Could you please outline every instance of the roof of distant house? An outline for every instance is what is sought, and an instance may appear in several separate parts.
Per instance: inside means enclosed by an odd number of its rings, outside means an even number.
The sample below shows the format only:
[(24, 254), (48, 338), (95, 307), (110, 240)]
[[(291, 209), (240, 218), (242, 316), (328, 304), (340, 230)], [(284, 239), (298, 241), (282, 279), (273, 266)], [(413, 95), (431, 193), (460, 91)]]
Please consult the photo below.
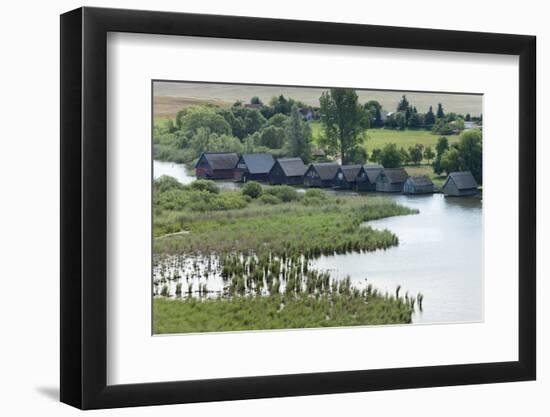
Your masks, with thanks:
[(383, 174), (388, 178), (390, 183), (401, 183), (405, 181), (408, 177), (408, 175), (404, 168), (384, 168), (383, 170)]
[(316, 170), (322, 180), (331, 180), (335, 177), (337, 172), (340, 167), (339, 164), (331, 162), (324, 163), (317, 163), (311, 164), (311, 167)]
[(451, 172), (446, 182), (451, 178), (459, 190), (460, 189), (470, 189), (479, 187), (477, 183), (470, 171), (464, 171), (460, 172)]
[(408, 178), (408, 181), (412, 182), (414, 185), (419, 187), (422, 186), (433, 186), (433, 182), (432, 181), (429, 177), (425, 175), (420, 175), (422, 176), (412, 176)]
[(340, 166), (343, 173), (346, 180), (351, 182), (356, 180), (357, 176), (362, 168), (362, 165), (348, 165), (344, 166)]
[(364, 165), (363, 167), (366, 173), (368, 180), (372, 183), (374, 183), (382, 170), (384, 169), (382, 165)]
[(303, 176), (308, 168), (304, 164), (301, 158), (297, 157), (292, 158), (281, 158), (277, 159), (277, 163), (281, 166), (281, 168), (286, 176), (290, 177), (295, 176)]
[(275, 161), (272, 155), (267, 153), (257, 153), (255, 154), (243, 154), (242, 158), (248, 169), (251, 174), (264, 174), (269, 172), (274, 165)]
[(237, 164), (239, 158), (236, 153), (228, 152), (204, 152), (199, 160), (203, 157), (208, 161), (213, 170), (218, 170), (233, 169)]

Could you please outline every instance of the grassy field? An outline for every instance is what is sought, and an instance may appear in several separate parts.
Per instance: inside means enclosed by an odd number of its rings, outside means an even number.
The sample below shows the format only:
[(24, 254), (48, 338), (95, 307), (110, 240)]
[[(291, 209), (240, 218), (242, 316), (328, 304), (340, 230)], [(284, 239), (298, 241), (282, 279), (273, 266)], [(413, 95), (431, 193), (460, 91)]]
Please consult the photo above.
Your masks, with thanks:
[[(397, 130), (377, 128), (368, 130), (366, 139), (365, 146), (369, 154), (376, 148), (381, 149), (388, 143), (395, 143), (398, 148), (403, 147), (407, 150), (416, 144), (422, 144), (424, 147), (431, 146), (434, 153), (436, 144), (440, 136), (432, 134), (429, 130)], [(310, 125), (312, 129), (313, 137), (316, 144), (322, 133), (322, 126), (320, 122), (311, 122)], [(449, 135), (447, 137), (450, 144), (458, 142), (459, 135)], [(422, 163), (428, 163), (425, 159)]]

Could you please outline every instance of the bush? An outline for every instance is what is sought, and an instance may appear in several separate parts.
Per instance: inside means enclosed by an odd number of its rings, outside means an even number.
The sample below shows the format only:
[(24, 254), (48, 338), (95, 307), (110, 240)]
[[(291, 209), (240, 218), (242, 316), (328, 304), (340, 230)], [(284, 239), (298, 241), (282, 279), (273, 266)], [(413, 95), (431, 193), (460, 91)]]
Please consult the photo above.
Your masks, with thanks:
[(196, 180), (191, 183), (191, 189), (198, 191), (206, 191), (210, 193), (217, 194), (219, 194), (220, 190), (219, 188), (213, 181), (209, 180)]
[(326, 199), (326, 194), (322, 191), (319, 189), (307, 189), (305, 193), (305, 198), (315, 198)]
[(166, 192), (172, 190), (182, 190), (185, 186), (179, 182), (176, 178), (170, 176), (164, 175), (154, 180), (154, 188), (156, 192)]
[(272, 194), (263, 194), (259, 199), (258, 197), (258, 201), (263, 204), (275, 205), (283, 203), (281, 199)]
[(274, 196), (275, 196), (284, 202), (288, 202), (295, 201), (300, 199), (300, 195), (293, 187), (286, 185), (281, 185), (279, 186), (274, 186), (266, 190), (265, 192)]
[(259, 183), (254, 181), (250, 181), (243, 186), (242, 191), (243, 195), (251, 197), (253, 199), (255, 199), (261, 196), (263, 191), (262, 187)]

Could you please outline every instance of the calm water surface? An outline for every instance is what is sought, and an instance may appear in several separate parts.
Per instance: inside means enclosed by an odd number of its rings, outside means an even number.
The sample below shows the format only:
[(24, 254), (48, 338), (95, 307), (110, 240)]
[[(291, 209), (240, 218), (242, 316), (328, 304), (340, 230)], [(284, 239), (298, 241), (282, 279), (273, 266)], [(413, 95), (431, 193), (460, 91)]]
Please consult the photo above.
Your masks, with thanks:
[[(353, 253), (344, 255), (324, 256), (311, 262), (313, 266), (321, 270), (329, 270), (334, 278), (343, 278), (349, 275), (354, 283), (363, 287), (366, 280), (380, 290), (394, 293), (397, 286), (401, 285), (401, 296), (407, 292), (414, 296), (419, 293), (424, 294), (423, 311), (415, 313), (413, 319), (414, 323), (440, 323), (479, 321), (483, 319), (482, 230), (482, 202), (480, 197), (447, 198), (440, 194), (415, 196), (383, 194), (400, 204), (419, 210), (420, 214), (387, 218), (366, 223), (375, 229), (388, 229), (397, 235), (400, 243), (397, 247), (364, 254)], [(186, 184), (195, 179), (179, 164), (154, 161), (154, 176), (171, 175)], [(234, 188), (240, 186), (230, 181), (216, 182), (223, 187)], [(217, 286), (210, 280), (211, 288)], [(362, 194), (367, 198), (373, 194)]]

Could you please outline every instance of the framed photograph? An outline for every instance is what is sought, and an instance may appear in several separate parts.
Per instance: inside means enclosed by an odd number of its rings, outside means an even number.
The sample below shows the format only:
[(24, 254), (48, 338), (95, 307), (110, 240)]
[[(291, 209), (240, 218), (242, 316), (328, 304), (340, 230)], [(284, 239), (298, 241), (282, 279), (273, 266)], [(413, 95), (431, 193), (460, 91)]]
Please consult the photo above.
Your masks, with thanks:
[(83, 8), (61, 15), (61, 402), (88, 409), (534, 380), (536, 375), (536, 220), (535, 37), (528, 36), (256, 18), (94, 8)]

